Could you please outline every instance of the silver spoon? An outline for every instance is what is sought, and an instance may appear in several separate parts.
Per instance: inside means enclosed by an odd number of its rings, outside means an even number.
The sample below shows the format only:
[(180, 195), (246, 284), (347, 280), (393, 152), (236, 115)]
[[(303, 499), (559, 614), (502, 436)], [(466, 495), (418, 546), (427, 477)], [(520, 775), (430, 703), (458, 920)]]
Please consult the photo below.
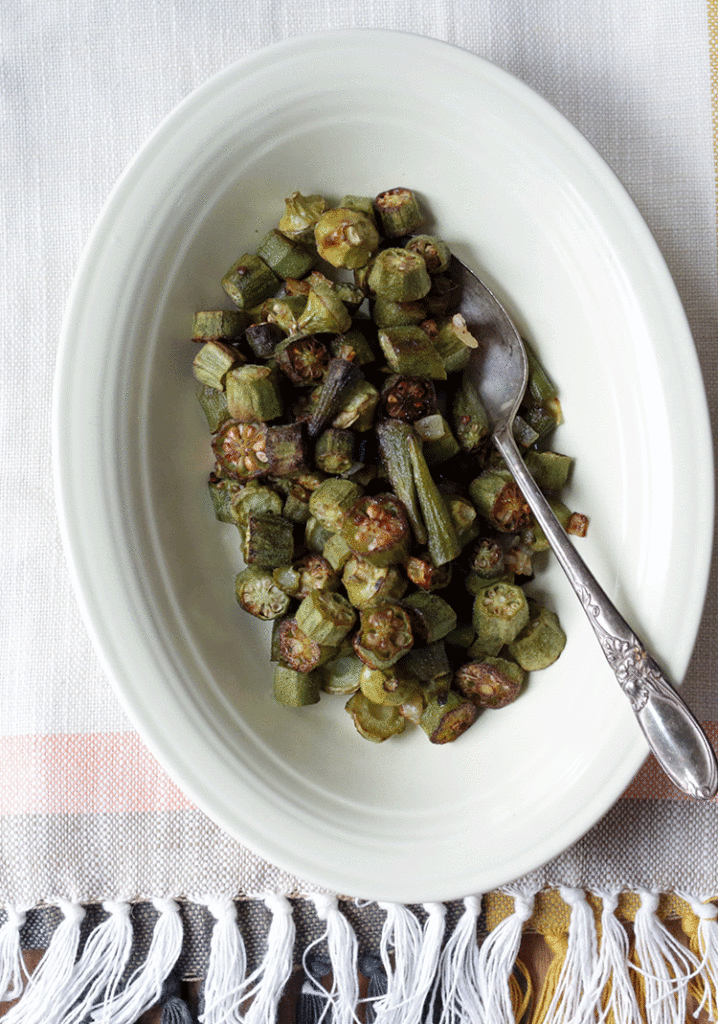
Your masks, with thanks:
[(513, 422), (528, 382), (528, 363), (524, 345), (516, 328), (500, 302), (473, 272), (454, 256), (451, 274), (461, 287), (460, 311), (479, 344), (472, 352), (466, 375), (486, 410), (492, 430), (492, 438), (543, 531), (582, 604), (606, 658), (631, 705), (651, 749), (666, 774), (678, 788), (693, 798), (710, 799), (718, 792), (718, 765), (713, 751), (701, 727), (667, 679), (665, 674), (620, 614), (575, 549), (522, 460), (513, 435)]

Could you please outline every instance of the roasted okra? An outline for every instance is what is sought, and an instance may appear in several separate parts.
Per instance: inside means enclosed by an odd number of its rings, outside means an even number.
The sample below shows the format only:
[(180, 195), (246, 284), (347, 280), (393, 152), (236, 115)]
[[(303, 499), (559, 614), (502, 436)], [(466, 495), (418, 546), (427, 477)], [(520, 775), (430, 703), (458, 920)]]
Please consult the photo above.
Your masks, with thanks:
[[(217, 284), (232, 308), (196, 312), (190, 338), (201, 345), (191, 364), (209, 430), (214, 463), (207, 486), (216, 518), (238, 529), (245, 565), (236, 573), (235, 598), (244, 611), (272, 623), (273, 692), (278, 703), (292, 709), (317, 703), (324, 694), (342, 699), (359, 734), (375, 743), (403, 733), (408, 725), (418, 726), (435, 745), (456, 740), (488, 709), (500, 709), (520, 696), (527, 674), (549, 667), (560, 655), (567, 640), (556, 613), (530, 596), (530, 584), (549, 546), (518, 487), (490, 443), (488, 417), (462, 375), (477, 344), (461, 314), (459, 288), (449, 275), (452, 254), (447, 240), (423, 229), (428, 219), (414, 191), (399, 186), (370, 197), (348, 193), (337, 201), (294, 191), (253, 252), (241, 254)], [(588, 521), (563, 501), (573, 459), (551, 449), (552, 433), (563, 417), (557, 389), (530, 345), (530, 374), (515, 431), (529, 467), (568, 532), (584, 536)]]

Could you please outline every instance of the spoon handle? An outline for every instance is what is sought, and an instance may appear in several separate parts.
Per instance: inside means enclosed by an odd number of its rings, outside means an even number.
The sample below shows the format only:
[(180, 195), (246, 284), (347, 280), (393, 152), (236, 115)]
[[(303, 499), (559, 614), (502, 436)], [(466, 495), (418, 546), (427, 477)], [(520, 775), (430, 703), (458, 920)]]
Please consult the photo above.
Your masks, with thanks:
[(652, 751), (666, 774), (679, 789), (694, 798), (711, 799), (718, 789), (718, 768), (715, 755), (701, 727), (669, 682), (665, 674), (623, 618), (577, 552), (524, 463), (510, 431), (503, 429), (494, 434), (495, 442), (582, 604), (606, 658), (629, 701)]

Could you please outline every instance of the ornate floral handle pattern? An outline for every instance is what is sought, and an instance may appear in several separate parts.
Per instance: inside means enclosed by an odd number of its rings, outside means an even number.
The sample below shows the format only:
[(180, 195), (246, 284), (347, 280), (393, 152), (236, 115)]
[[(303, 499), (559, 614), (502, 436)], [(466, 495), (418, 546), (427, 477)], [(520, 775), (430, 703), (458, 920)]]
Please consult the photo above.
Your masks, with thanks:
[(620, 614), (575, 549), (525, 465), (510, 432), (503, 431), (495, 436), (496, 443), (572, 585), (589, 619), (606, 658), (629, 701), (653, 753), (663, 769), (677, 787), (694, 798), (711, 799), (718, 790), (718, 768), (715, 755), (701, 727), (668, 681), (665, 674)]

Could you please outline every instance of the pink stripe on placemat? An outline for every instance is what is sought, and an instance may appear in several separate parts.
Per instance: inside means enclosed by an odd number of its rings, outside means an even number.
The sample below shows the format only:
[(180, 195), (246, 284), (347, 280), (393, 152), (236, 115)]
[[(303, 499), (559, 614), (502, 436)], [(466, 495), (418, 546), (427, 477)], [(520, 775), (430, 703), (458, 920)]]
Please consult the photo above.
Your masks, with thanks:
[(0, 815), (49, 813), (110, 813), (183, 810), (192, 808), (193, 804), (169, 778), (134, 732), (30, 735), (0, 737)]

